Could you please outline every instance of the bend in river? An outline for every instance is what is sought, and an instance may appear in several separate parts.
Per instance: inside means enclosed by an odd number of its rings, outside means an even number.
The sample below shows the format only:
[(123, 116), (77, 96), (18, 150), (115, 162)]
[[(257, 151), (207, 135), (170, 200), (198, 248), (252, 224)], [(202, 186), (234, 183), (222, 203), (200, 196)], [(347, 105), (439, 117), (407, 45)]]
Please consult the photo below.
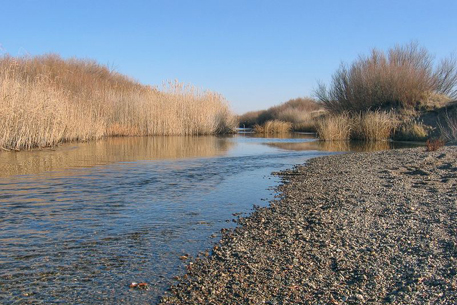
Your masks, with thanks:
[[(58, 149), (15, 153), (1, 153), (0, 170), (0, 301), (7, 304), (16, 302), (36, 304), (61, 303), (122, 303), (155, 302), (170, 283), (174, 275), (184, 272), (184, 263), (178, 258), (186, 254), (195, 255), (217, 241), (218, 233), (223, 228), (233, 227), (234, 214), (250, 212), (253, 205), (267, 205), (274, 195), (271, 189), (280, 182), (269, 173), (285, 169), (314, 157), (325, 155), (333, 151), (389, 149), (393, 144), (386, 142), (361, 148), (343, 143), (331, 144), (318, 142), (306, 135), (296, 135), (290, 138), (260, 138), (239, 135), (228, 137), (164, 137), (112, 138), (94, 142), (64, 145)], [(150, 290), (130, 290), (130, 282), (147, 282)]]

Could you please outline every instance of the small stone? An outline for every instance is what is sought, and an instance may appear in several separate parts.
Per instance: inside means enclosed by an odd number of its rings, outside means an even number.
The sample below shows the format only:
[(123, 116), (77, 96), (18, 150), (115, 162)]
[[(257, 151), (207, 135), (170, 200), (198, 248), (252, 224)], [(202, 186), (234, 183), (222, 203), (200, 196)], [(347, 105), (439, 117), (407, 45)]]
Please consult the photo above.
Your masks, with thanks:
[(360, 302), (364, 302), (364, 298), (363, 295), (359, 294), (355, 294), (354, 296), (356, 300)]

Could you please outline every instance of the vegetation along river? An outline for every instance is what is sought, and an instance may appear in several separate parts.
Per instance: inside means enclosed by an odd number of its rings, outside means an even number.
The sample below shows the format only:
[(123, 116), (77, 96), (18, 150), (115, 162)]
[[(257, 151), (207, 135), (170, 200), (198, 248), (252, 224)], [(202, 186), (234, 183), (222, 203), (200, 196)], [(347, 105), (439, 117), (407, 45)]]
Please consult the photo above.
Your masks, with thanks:
[[(280, 182), (270, 173), (289, 168), (310, 158), (353, 149), (375, 150), (392, 148), (392, 143), (373, 144), (367, 148), (344, 144), (322, 144), (303, 134), (284, 138), (258, 138), (247, 135), (236, 135), (228, 137), (160, 137), (112, 138), (94, 142), (64, 145), (54, 150), (49, 149), (26, 152), (0, 152), (0, 304), (97, 303), (154, 303), (173, 280), (173, 276), (184, 272), (185, 261), (179, 258), (186, 255), (195, 256), (217, 242), (220, 229), (234, 227), (233, 219), (240, 213), (249, 213), (254, 205), (265, 206), (274, 196), (273, 188)], [(130, 282), (148, 282), (148, 290), (129, 289)]]

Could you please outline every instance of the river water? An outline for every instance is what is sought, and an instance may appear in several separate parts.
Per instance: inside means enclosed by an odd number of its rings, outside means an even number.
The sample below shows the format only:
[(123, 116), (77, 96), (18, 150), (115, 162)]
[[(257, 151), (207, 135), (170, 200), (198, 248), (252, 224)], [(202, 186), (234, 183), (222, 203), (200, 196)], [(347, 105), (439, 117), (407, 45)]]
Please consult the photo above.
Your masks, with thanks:
[[(218, 241), (220, 229), (234, 227), (233, 221), (239, 213), (246, 215), (252, 211), (253, 205), (264, 206), (275, 196), (272, 188), (280, 182), (271, 172), (285, 169), (314, 157), (330, 154), (336, 151), (389, 149), (392, 143), (383, 143), (366, 147), (350, 146), (344, 143), (334, 145), (319, 143), (305, 134), (282, 138), (258, 138), (247, 135), (236, 135), (228, 137), (160, 137), (114, 138), (94, 142), (64, 145), (54, 150), (50, 149), (26, 152), (0, 152), (0, 303), (5, 304), (111, 304), (116, 303), (137, 304), (154, 303), (173, 281), (171, 277), (185, 272), (182, 255), (195, 256)], [(130, 282), (147, 282), (150, 290), (129, 289)]]

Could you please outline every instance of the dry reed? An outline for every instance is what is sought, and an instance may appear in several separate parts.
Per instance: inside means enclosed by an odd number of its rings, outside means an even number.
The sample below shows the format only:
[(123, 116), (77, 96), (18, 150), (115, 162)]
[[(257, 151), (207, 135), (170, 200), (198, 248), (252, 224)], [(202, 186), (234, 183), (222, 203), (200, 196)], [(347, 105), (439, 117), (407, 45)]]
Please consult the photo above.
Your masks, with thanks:
[(368, 111), (355, 115), (350, 115), (349, 113), (345, 112), (341, 114), (330, 114), (317, 120), (317, 131), (320, 139), (326, 141), (352, 140), (375, 141), (384, 141), (389, 139), (398, 125), (398, 120), (395, 114), (391, 112), (384, 112), (378, 111), (372, 112)]
[(348, 113), (343, 113), (336, 115), (329, 115), (318, 119), (316, 125), (317, 133), (320, 139), (326, 141), (345, 140), (349, 140), (350, 138), (352, 127), (352, 120)]
[(169, 82), (160, 89), (143, 85), (131, 79), (93, 61), (73, 59), (65, 60), (56, 55), (46, 55), (31, 58), (3, 56), (0, 60), (0, 127), (2, 131), (0, 135), (0, 147), (7, 149), (25, 149), (49, 146), (68, 141), (83, 141), (108, 136), (180, 135), (200, 135), (222, 133), (234, 129), (235, 123), (227, 103), (221, 95), (207, 91), (203, 92), (192, 86), (188, 86), (175, 82)]
[(391, 112), (373, 111), (375, 112), (365, 112), (353, 117), (353, 127), (351, 135), (351, 139), (356, 140), (373, 141), (388, 140), (391, 136), (398, 124), (398, 120), (396, 117), (396, 115)]
[(258, 125), (253, 126), (256, 133), (271, 134), (280, 134), (289, 133), (292, 129), (292, 124), (293, 123), (276, 120), (272, 120), (274, 121), (268, 121), (264, 124), (262, 126)]

